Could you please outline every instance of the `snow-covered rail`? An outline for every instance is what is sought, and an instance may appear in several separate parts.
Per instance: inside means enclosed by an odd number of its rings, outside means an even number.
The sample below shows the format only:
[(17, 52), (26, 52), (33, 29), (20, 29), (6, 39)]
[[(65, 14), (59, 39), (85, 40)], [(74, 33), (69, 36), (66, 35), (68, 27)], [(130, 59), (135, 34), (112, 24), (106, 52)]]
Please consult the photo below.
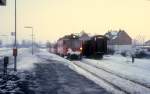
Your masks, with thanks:
[(93, 64), (91, 63), (93, 62), (88, 62), (82, 61), (85, 63), (94, 67), (102, 70), (109, 73), (119, 77), (123, 79), (125, 79), (140, 85), (142, 86), (150, 89), (150, 86), (139, 81), (134, 80), (127, 77), (125, 77), (120, 74), (118, 74), (110, 70), (103, 67), (97, 66)]
[[(102, 60), (86, 59), (82, 59), (82, 62), (87, 63), (96, 67), (100, 68), (109, 72), (117, 75), (118, 76), (122, 77), (128, 80), (130, 80), (134, 82), (142, 85), (148, 88), (150, 88), (150, 73), (149, 71), (142, 68), (137, 67), (134, 63), (134, 65), (132, 64), (126, 64), (121, 62), (117, 62), (113, 60), (109, 61), (111, 60)], [(146, 65), (142, 65), (144, 68), (144, 66), (146, 67), (150, 65), (148, 64)]]
[(131, 94), (129, 93), (117, 86), (108, 81), (94, 73), (89, 70), (84, 68), (77, 63), (77, 61), (73, 61), (74, 64), (80, 68), (84, 70), (97, 78), (101, 79), (102, 80), (106, 83), (111, 87), (124, 94)]
[(109, 72), (104, 70), (90, 65), (79, 61), (73, 61), (74, 64), (88, 72), (97, 77), (100, 79), (104, 80), (106, 82), (115, 88), (121, 91), (122, 91), (127, 94), (150, 94), (150, 89), (137, 83), (130, 80), (125, 79)]

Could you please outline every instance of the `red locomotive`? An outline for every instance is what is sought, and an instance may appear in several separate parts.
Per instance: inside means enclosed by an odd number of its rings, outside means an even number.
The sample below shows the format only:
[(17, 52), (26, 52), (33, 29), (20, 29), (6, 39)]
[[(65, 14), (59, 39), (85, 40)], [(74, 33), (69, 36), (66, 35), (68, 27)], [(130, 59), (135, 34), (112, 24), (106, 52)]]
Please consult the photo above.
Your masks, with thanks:
[(81, 57), (82, 49), (82, 42), (79, 38), (79, 36), (72, 34), (71, 35), (67, 35), (61, 38), (57, 41), (57, 54), (58, 54), (63, 57), (66, 57), (72, 59), (76, 58), (81, 59), (82, 55)]
[(66, 57), (70, 59), (81, 59), (82, 57), (83, 56), (89, 58), (97, 58), (102, 59), (104, 54), (108, 53), (107, 52), (107, 37), (106, 37), (102, 35), (96, 35), (92, 37), (89, 38), (91, 39), (85, 40), (83, 43), (79, 36), (72, 34), (71, 35), (67, 35), (59, 39), (55, 45), (54, 45), (50, 48), (52, 53), (58, 54), (59, 55), (63, 57)]

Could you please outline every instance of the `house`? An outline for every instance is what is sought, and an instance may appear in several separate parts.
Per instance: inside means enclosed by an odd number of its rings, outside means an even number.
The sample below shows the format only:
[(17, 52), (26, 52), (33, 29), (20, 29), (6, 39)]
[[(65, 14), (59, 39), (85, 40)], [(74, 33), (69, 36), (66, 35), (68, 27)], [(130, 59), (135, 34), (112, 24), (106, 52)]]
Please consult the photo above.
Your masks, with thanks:
[(118, 30), (120, 31), (109, 31), (105, 34), (106, 38), (107, 36), (109, 40), (108, 41), (108, 48), (112, 49), (116, 51), (122, 52), (123, 51), (131, 50), (132, 46), (132, 40), (130, 36), (123, 30)]
[(83, 31), (79, 33), (80, 39), (80, 40), (85, 41), (90, 39), (90, 36), (86, 33)]

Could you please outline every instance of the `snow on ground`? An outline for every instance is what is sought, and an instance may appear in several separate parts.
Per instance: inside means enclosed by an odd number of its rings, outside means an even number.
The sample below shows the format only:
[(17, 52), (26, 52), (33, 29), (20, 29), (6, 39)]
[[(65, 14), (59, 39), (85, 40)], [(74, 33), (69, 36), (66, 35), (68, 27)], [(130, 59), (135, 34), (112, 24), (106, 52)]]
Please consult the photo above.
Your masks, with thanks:
[(82, 75), (91, 80), (97, 84), (101, 87), (105, 88), (105, 89), (113, 94), (123, 94), (125, 93), (119, 90), (116, 90), (114, 87), (110, 86), (111, 85), (98, 78), (89, 73), (81, 68), (77, 66), (72, 62), (61, 57), (57, 55), (50, 53), (46, 51), (42, 51), (38, 53), (37, 54), (37, 55), (41, 55), (41, 56), (45, 58), (43, 59), (49, 59), (59, 61), (63, 63), (68, 66), (69, 66), (69, 68), (77, 72)]
[(81, 62), (79, 61), (80, 62), (75, 62), (76, 64), (87, 70), (92, 73), (97, 75), (99, 77), (106, 80), (107, 81), (120, 88), (128, 93), (133, 94), (148, 94), (150, 93), (150, 89), (148, 88), (146, 88), (140, 85), (136, 84), (131, 81), (124, 79), (121, 78), (117, 76), (102, 70), (89, 65)]
[(0, 59), (1, 59), (5, 56), (11, 56), (12, 54), (12, 49), (10, 48), (0, 48)]
[(3, 65), (4, 61), (3, 61), (5, 56), (8, 56), (9, 58), (9, 64), (12, 64), (12, 49), (10, 48), (0, 48), (0, 70), (4, 69), (3, 68)]
[[(36, 94), (111, 94), (107, 92), (105, 92), (107, 91), (97, 85), (93, 82), (87, 79), (83, 76), (80, 75), (74, 71), (73, 71), (69, 68), (64, 63), (57, 61), (56, 61), (49, 59), (44, 59), (42, 60), (46, 63), (41, 63), (35, 64), (36, 68), (35, 69), (36, 78), (39, 87), (35, 90)], [(41, 55), (40, 57), (42, 57)]]
[(73, 66), (70, 66), (71, 69), (77, 72), (82, 75), (91, 80), (97, 84), (101, 87), (102, 87), (107, 90), (107, 91), (112, 93), (113, 94), (125, 94), (125, 93), (119, 90), (117, 90), (112, 86), (104, 81), (95, 76), (94, 76), (90, 73), (77, 66), (73, 64), (71, 65)]
[(19, 54), (18, 52), (17, 67), (18, 71), (16, 72), (15, 73), (13, 69), (14, 67), (13, 62), (12, 49), (1, 49), (0, 55), (2, 56), (1, 60), (5, 56), (9, 56), (10, 57), (9, 61), (8, 71), (7, 75), (4, 75), (2, 70), (3, 68), (3, 62), (2, 60), (1, 61), (0, 65), (1, 63), (2, 68), (0, 72), (0, 94), (34, 94), (33, 89), (36, 85), (36, 83), (34, 82), (35, 76), (34, 78), (34, 73), (31, 71), (26, 71), (24, 70), (28, 70), (32, 68), (35, 61), (37, 61), (35, 56), (32, 56), (30, 50), (26, 49), (18, 49)]
[(5, 47), (1, 48), (0, 49), (1, 54), (0, 52), (1, 56), (3, 54), (8, 53), (9, 50), (10, 52), (11, 48), (3, 48)]
[[(140, 82), (147, 85), (148, 86), (150, 86), (150, 67), (150, 63), (148, 59), (135, 59), (135, 63), (132, 64), (131, 59), (132, 58), (126, 58), (119, 56), (105, 56), (103, 60), (99, 60), (83, 59), (84, 62), (88, 62), (93, 65), (96, 66), (104, 68), (109, 71), (113, 72), (129, 79), (136, 80), (134, 81)], [(44, 50), (42, 49), (34, 54), (34, 55), (31, 54), (31, 50), (27, 49), (23, 48), (25, 49), (19, 49), (19, 53), (17, 65), (19, 72), (24, 76), (19, 76), (21, 80), (23, 79), (27, 80), (26, 77), (27, 76), (28, 76), (28, 73), (24, 73), (24, 71), (32, 71), (32, 69), (34, 69), (36, 64), (38, 63), (42, 63), (46, 62), (42, 60), (44, 59), (47, 60), (49, 59), (52, 60), (61, 62), (66, 65), (71, 69), (77, 72), (82, 75), (91, 80), (97, 84), (101, 87), (105, 88), (106, 90), (115, 94), (122, 94), (124, 93), (117, 90), (108, 84), (96, 77), (91, 74), (80, 68), (70, 61), (56, 55), (48, 52), (48, 51), (44, 49)], [(132, 87), (128, 90), (132, 93), (132, 89), (136, 91), (137, 88), (139, 91), (140, 92), (142, 92), (149, 94), (147, 90), (143, 91), (140, 91), (142, 88), (138, 87), (140, 86), (134, 87), (135, 85), (132, 83), (126, 83), (126, 85), (124, 86), (122, 83), (126, 82), (124, 81), (119, 79), (112, 76), (112, 77), (108, 74), (98, 70), (93, 70), (95, 69), (88, 67), (90, 66), (83, 65), (83, 66), (91, 71), (95, 72), (100, 75), (107, 79), (111, 81), (115, 84), (115, 83), (119, 85), (120, 85), (121, 88), (125, 88), (127, 91), (128, 89), (126, 86), (130, 86), (129, 85)], [(12, 51), (9, 51), (8, 54), (10, 55)], [(13, 65), (10, 65), (10, 68), (13, 68)], [(41, 59), (40, 57), (44, 58), (42, 59)], [(35, 73), (31, 74), (31, 75), (35, 75), (33, 74)], [(30, 78), (30, 74), (29, 76)]]
[[(136, 58), (135, 63), (132, 64), (130, 60), (128, 59), (130, 58), (126, 58), (119, 56), (110, 56), (108, 57), (109, 56), (103, 58), (105, 59), (102, 60), (85, 59), (83, 59), (83, 62), (85, 62), (93, 65), (104, 69), (111, 72), (116, 74), (120, 76), (128, 79), (131, 80), (135, 81), (148, 86), (149, 88), (150, 86), (150, 62), (147, 62), (150, 60), (145, 59), (143, 60), (137, 59)], [(148, 68), (149, 66), (149, 70)]]
[(150, 59), (143, 59), (145, 58), (141, 59), (135, 58), (135, 62), (133, 64), (131, 58), (132, 57), (124, 57), (120, 55), (111, 55), (109, 56), (110, 55), (106, 56), (105, 55), (104, 60), (112, 60), (118, 63), (122, 63), (120, 64), (125, 63), (131, 66), (134, 66), (145, 69), (150, 71)]
[(4, 76), (0, 71), (0, 94), (34, 94), (33, 89), (36, 85), (34, 82), (35, 76), (34, 78), (32, 72), (22, 72), (18, 71), (18, 72), (9, 71), (7, 75)]
[(55, 61), (60, 61), (67, 64), (68, 63), (72, 63), (70, 61), (66, 59), (52, 53), (50, 53), (46, 50), (42, 49), (37, 53), (35, 54), (38, 56), (42, 56), (42, 58), (46, 59), (57, 60)]
[[(32, 55), (31, 52), (31, 50), (27, 48), (20, 48), (22, 49), (18, 49), (17, 63), (17, 69), (22, 70), (30, 70), (34, 68), (34, 63), (38, 63), (40, 61), (37, 57), (36, 55)], [(15, 67), (14, 66), (14, 64), (12, 64), (8, 67), (11, 68)]]
[[(131, 58), (125, 58), (121, 56), (107, 56), (106, 58), (105, 56), (103, 60), (96, 61), (98, 60), (83, 59), (83, 61), (87, 61), (92, 63), (91, 64), (102, 67), (102, 68), (106, 68), (106, 70), (110, 71), (122, 76), (123, 77), (139, 82), (148, 86), (150, 85), (150, 76), (148, 67), (149, 65), (148, 59), (142, 59), (144, 60), (139, 59), (136, 59), (134, 63), (132, 65)], [(85, 76), (92, 80), (97, 78), (92, 77), (88, 77), (91, 74), (89, 74), (80, 68), (76, 66), (69, 61), (56, 55), (48, 53), (42, 52), (38, 54), (44, 54), (42, 55), (46, 58), (50, 58), (54, 60), (65, 62), (67, 64), (69, 64), (70, 68)], [(145, 92), (145, 93), (149, 94), (149, 91), (145, 90), (146, 91), (142, 91), (142, 87), (134, 85), (133, 83), (129, 81), (125, 86), (121, 84), (125, 82), (123, 81), (119, 82), (116, 80), (115, 79), (114, 84), (116, 81), (116, 84), (121, 85), (122, 88), (128, 89), (128, 84), (129, 84), (131, 88), (128, 90), (131, 92), (136, 92), (136, 91), (141, 93), (142, 94), (141, 92)], [(95, 82), (100, 85), (98, 79), (97, 80), (93, 82)], [(104, 85), (104, 88), (108, 89), (108, 86)], [(91, 69), (92, 71), (94, 70), (92, 69)], [(107, 78), (106, 75), (105, 77)], [(114, 78), (109, 78), (112, 79)], [(117, 77), (116, 79), (118, 79)], [(135, 86), (137, 87), (134, 87)], [(132, 90), (133, 88), (133, 91)]]
[[(67, 60), (56, 55), (48, 53), (45, 49), (44, 51), (43, 49), (33, 55), (32, 55), (30, 50), (28, 49), (19, 49), (18, 52), (17, 66), (18, 72), (14, 72), (11, 70), (13, 73), (12, 76), (16, 78), (13, 78), (11, 76), (11, 72), (8, 72), (9, 75), (6, 77), (11, 77), (8, 81), (4, 81), (6, 80), (2, 77), (0, 77), (1, 81), (0, 82), (0, 94), (4, 94), (8, 93), (17, 94), (15, 93), (22, 94), (35, 94), (34, 90), (39, 90), (39, 88), (41, 88), (45, 89), (40, 92), (35, 92), (38, 94), (44, 94), (42, 92), (52, 92), (50, 93), (53, 94), (55, 92), (62, 94), (61, 92), (64, 91), (71, 92), (67, 94), (80, 94), (80, 92), (85, 92), (85, 94), (100, 94), (97, 92), (108, 94), (103, 88), (96, 86), (93, 82), (93, 85), (91, 81), (89, 81), (81, 76), (79, 76), (79, 79), (75, 78), (76, 76), (72, 74), (72, 73), (71, 70), (67, 72), (69, 73), (71, 73), (70, 77), (65, 76), (66, 75), (68, 75), (69, 76), (69, 74), (65, 74), (67, 73), (60, 70), (68, 71), (67, 70), (64, 65), (63, 67), (61, 64), (57, 64), (60, 65), (57, 69), (59, 72), (56, 73), (58, 74), (53, 73), (55, 77), (59, 76), (59, 80), (60, 80), (57, 85), (57, 82), (58, 78), (50, 77), (53, 75), (49, 74), (53, 71), (57, 71), (52, 69), (53, 68), (55, 69), (53, 66), (51, 69), (51, 65), (56, 65), (46, 63), (46, 61), (48, 62), (50, 63), (51, 62), (54, 60), (55, 62), (59, 62), (70, 67), (72, 66), (70, 61)], [(47, 80), (42, 80), (42, 77), (46, 78), (49, 83), (50, 83), (51, 79), (55, 79), (56, 84), (55, 86), (51, 84), (46, 84), (48, 89), (49, 88), (54, 89), (54, 90), (54, 91), (53, 93), (53, 91), (47, 90), (45, 86), (41, 87), (36, 83), (40, 83), (44, 85), (44, 84), (40, 82), (43, 81), (45, 82)], [(15, 66), (12, 64), (8, 67), (11, 69)], [(66, 79), (71, 79), (69, 80), (68, 80), (63, 83), (61, 82)], [(35, 75), (38, 76), (38, 74), (40, 74), (37, 81), (37, 77), (34, 77)], [(59, 86), (56, 86), (61, 84), (63, 84), (65, 85), (61, 85), (61, 89)], [(42, 65), (43, 67), (44, 65), (43, 69), (40, 69)], [(40, 72), (35, 71), (36, 68)], [(63, 76), (64, 77), (66, 78), (64, 80)], [(46, 74), (42, 74), (45, 72)], [(3, 76), (2, 75), (1, 73), (0, 76)], [(72, 81), (71, 83), (68, 81)], [(88, 84), (85, 86), (83, 85)], [(58, 90), (59, 91), (55, 91), (55, 90)], [(47, 61), (47, 60), (51, 60), (49, 61)], [(39, 67), (36, 66), (39, 65)], [(74, 72), (74, 73), (78, 74), (75, 72)], [(67, 82), (69, 83), (67, 84), (64, 83), (68, 83)], [(94, 85), (95, 87), (95, 88), (93, 87)], [(66, 94), (67, 93), (63, 93), (64, 94)], [(40, 58), (42, 57), (43, 59)], [(61, 67), (63, 68), (58, 68)], [(70, 84), (71, 86), (68, 85)], [(75, 86), (78, 85), (80, 86)], [(45, 71), (44, 70), (45, 68)], [(77, 80), (74, 80), (75, 79)], [(53, 83), (53, 80), (52, 81)], [(57, 87), (59, 88), (56, 88)], [(75, 93), (76, 92), (78, 93)], [(90, 92), (92, 93), (89, 93)]]

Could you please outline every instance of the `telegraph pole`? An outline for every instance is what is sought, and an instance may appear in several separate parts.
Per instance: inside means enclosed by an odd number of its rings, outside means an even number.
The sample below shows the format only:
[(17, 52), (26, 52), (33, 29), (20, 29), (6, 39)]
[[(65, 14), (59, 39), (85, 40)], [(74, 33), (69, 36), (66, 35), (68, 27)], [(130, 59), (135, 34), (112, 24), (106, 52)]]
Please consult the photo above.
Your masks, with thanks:
[(16, 16), (17, 13), (16, 8), (17, 10), (16, 4), (16, 0), (15, 1), (15, 39), (13, 52), (14, 58), (14, 71), (17, 71), (17, 14)]

